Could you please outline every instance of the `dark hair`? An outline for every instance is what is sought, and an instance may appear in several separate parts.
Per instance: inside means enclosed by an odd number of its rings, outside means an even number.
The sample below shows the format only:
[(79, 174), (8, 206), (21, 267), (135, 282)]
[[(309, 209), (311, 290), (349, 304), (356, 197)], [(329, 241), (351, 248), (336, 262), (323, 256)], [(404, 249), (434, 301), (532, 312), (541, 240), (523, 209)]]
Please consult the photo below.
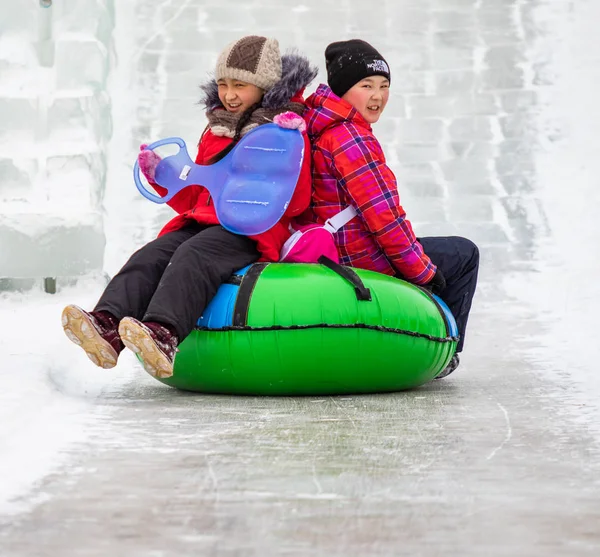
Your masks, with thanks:
[(242, 131), (251, 118), (256, 109), (261, 108), (261, 101), (247, 108), (242, 114), (241, 114), (237, 124), (232, 142), (226, 147), (215, 155), (209, 160), (209, 164), (213, 164), (223, 159), (228, 153), (232, 151), (241, 138)]

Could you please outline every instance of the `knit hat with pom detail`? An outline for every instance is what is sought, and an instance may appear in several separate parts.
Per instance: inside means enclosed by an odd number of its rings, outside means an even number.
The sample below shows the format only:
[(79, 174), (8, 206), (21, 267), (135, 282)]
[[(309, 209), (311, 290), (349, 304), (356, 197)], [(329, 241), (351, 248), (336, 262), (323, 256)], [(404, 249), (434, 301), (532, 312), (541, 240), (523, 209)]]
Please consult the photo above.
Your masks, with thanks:
[(267, 91), (273, 87), (282, 78), (282, 64), (278, 40), (253, 35), (244, 37), (228, 45), (220, 54), (216, 66), (215, 77), (216, 81), (223, 78), (229, 78), (249, 83)]

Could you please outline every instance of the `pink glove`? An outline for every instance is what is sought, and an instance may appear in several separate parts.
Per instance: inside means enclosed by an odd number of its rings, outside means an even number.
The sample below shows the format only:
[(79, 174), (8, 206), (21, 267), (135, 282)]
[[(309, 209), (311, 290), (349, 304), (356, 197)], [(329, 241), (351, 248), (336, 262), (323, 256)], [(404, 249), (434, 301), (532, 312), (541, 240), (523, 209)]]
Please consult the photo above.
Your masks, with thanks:
[(158, 163), (163, 159), (151, 150), (144, 150), (147, 146), (147, 144), (142, 144), (140, 147), (140, 152), (138, 156), (138, 162), (140, 169), (145, 177), (148, 181), (154, 183), (155, 174), (155, 170)]
[(283, 128), (290, 129), (297, 129), (301, 132), (306, 132), (306, 125), (302, 117), (295, 113), (291, 111), (287, 111), (276, 115), (273, 119), (274, 123)]

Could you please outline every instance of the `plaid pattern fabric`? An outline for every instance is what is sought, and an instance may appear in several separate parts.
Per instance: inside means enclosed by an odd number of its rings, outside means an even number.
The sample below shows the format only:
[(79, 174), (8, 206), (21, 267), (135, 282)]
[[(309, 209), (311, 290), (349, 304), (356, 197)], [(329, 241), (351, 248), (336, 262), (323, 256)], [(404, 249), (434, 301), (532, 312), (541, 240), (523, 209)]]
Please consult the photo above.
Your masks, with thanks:
[(308, 110), (305, 116), (312, 145), (313, 177), (313, 194), (310, 208), (303, 216), (304, 221), (323, 223), (351, 204), (358, 210), (358, 217), (352, 220), (336, 233), (336, 242), (342, 264), (375, 271), (389, 275), (398, 275), (415, 284), (426, 284), (433, 278), (436, 268), (418, 242), (399, 200), (396, 178), (387, 165), (381, 146), (374, 136), (371, 127), (352, 106), (335, 95), (327, 85), (321, 85), (307, 101)]

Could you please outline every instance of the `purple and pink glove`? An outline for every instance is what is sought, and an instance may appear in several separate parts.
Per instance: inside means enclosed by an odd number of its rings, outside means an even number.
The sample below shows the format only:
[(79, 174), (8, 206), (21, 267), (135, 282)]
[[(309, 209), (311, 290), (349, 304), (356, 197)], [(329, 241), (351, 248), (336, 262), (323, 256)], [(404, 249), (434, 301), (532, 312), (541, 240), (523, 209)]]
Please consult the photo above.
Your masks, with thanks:
[(143, 144), (139, 147), (141, 152), (138, 155), (138, 161), (139, 167), (145, 177), (149, 182), (154, 183), (156, 166), (163, 159), (150, 149), (146, 150), (147, 144)]
[(273, 119), (274, 123), (283, 128), (290, 129), (298, 129), (302, 134), (306, 129), (306, 125), (303, 118), (294, 112), (288, 111), (276, 115)]

